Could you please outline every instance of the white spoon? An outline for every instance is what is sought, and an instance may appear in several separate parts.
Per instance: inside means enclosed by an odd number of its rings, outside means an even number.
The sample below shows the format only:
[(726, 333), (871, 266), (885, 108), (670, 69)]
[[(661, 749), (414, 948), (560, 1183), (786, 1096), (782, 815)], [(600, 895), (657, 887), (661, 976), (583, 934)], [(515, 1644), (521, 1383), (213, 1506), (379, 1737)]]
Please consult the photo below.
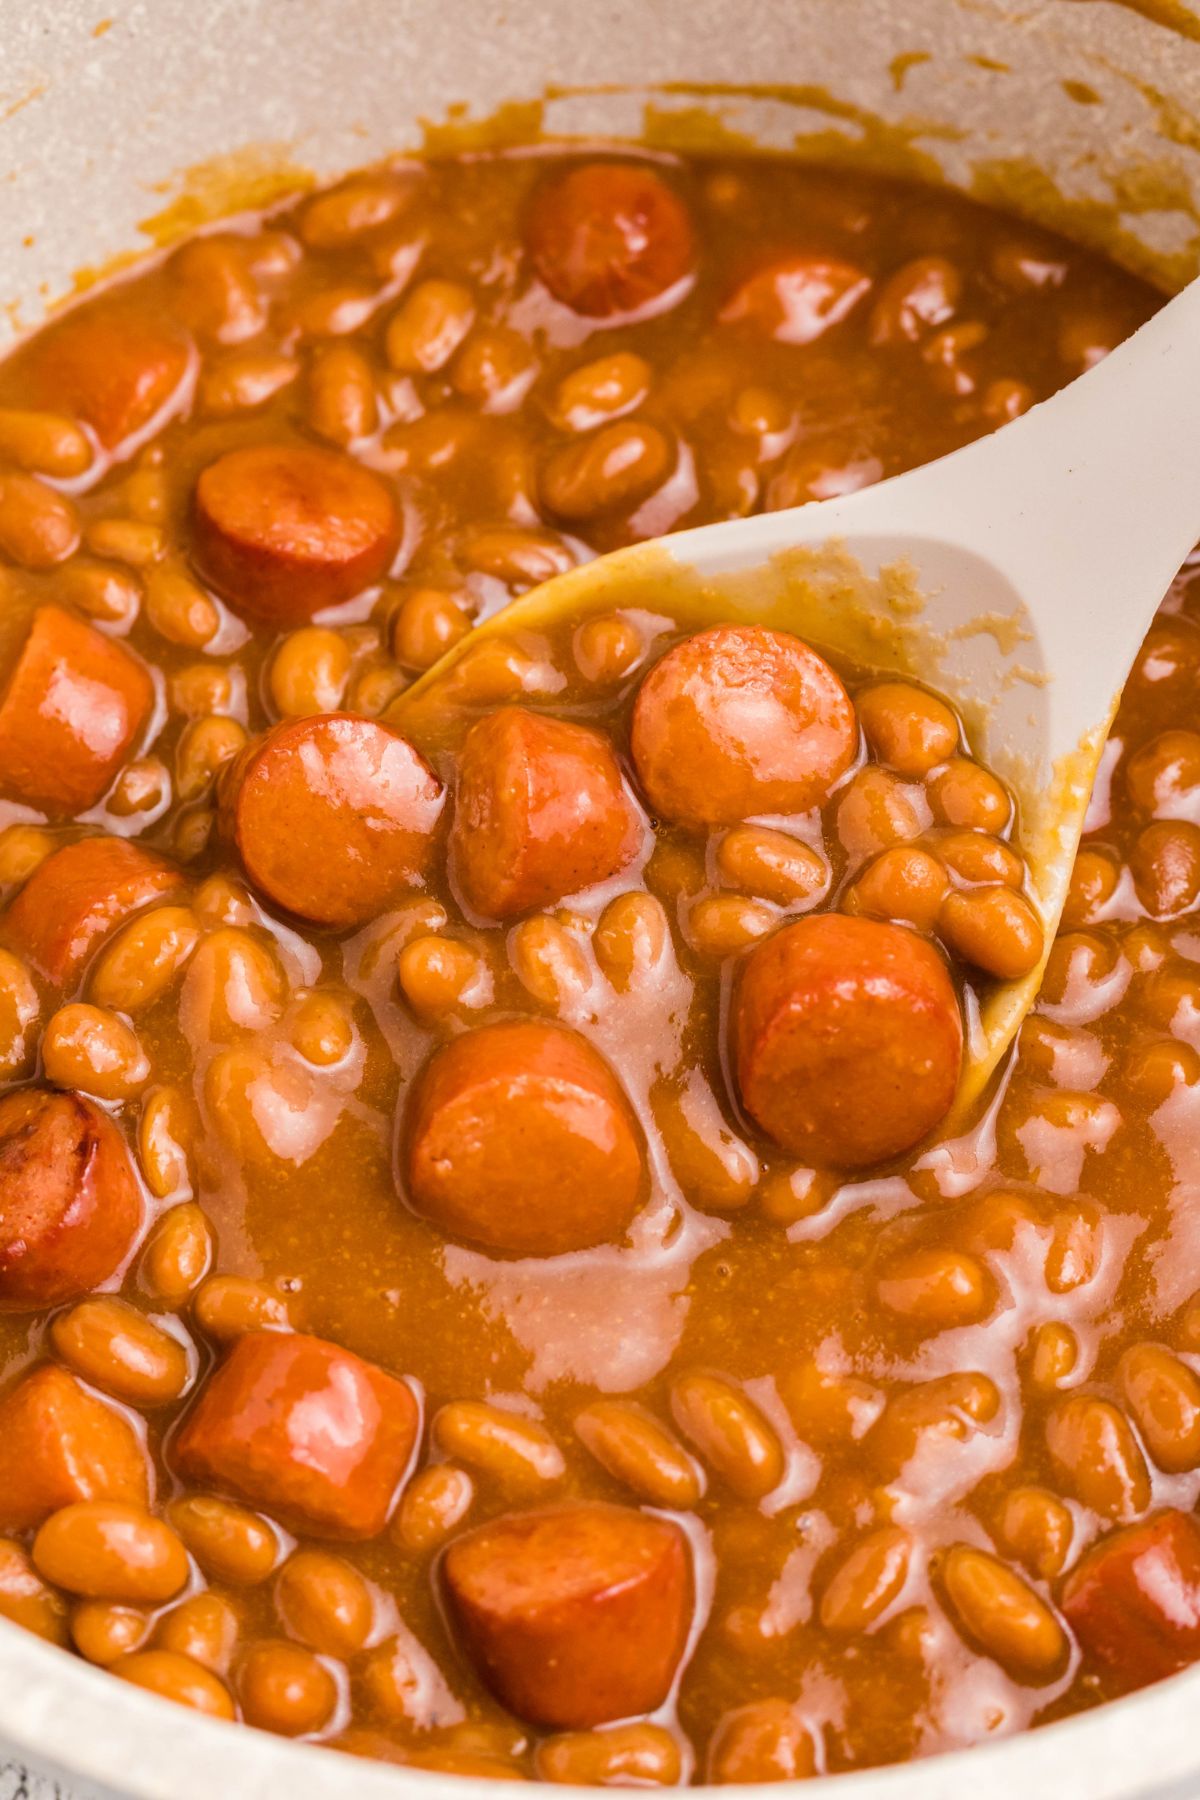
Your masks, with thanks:
[[(963, 709), (976, 755), (1010, 781), (1020, 800), (1020, 840), (1029, 860), (1049, 946), (1061, 912), (1098, 760), (1126, 677), (1161, 597), (1200, 534), (1200, 287), (1189, 287), (1085, 376), (992, 435), (919, 469), (842, 498), (691, 530), (612, 554), (542, 585), (498, 614), (403, 696), (393, 712), (399, 721), (487, 638), (537, 628), (551, 617), (622, 606), (654, 607), (672, 596), (703, 619), (760, 617), (864, 662), (914, 673)], [(1036, 996), (1041, 967), (1028, 977), (994, 990), (972, 1034), (959, 1100), (977, 1094)]]

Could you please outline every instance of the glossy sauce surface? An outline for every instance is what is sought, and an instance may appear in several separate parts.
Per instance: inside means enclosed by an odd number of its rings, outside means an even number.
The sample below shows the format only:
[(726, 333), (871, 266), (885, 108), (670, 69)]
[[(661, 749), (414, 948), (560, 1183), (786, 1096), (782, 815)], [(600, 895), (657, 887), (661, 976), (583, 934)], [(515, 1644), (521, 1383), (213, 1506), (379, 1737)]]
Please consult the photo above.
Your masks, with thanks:
[[(61, 1129), (100, 1143), (111, 1120), (135, 1154), (145, 1216), (78, 1279), (91, 1301), (9, 1288), (0, 1340), (17, 1404), (91, 1444), (96, 1479), (81, 1493), (55, 1467), (24, 1511), (0, 1455), (0, 1609), (133, 1680), (221, 1716), (423, 1766), (601, 1782), (763, 1779), (865, 1766), (979, 1741), (1088, 1706), (1200, 1652), (1127, 1627), (1134, 1667), (1115, 1664), (1077, 1565), (1093, 1543), (1166, 1509), (1190, 1515), (1200, 1486), (1200, 1253), (1195, 1227), (1200, 1078), (1200, 740), (1191, 731), (1200, 672), (1200, 577), (1183, 570), (1146, 642), (1116, 725), (1042, 997), (986, 1115), (968, 1137), (884, 1161), (784, 1153), (730, 1059), (728, 1021), (755, 946), (828, 906), (941, 945), (963, 997), (1029, 951), (1013, 810), (933, 695), (886, 696), (865, 670), (838, 669), (853, 701), (844, 756), (827, 695), (814, 793), (750, 806), (672, 739), (638, 748), (637, 695), (695, 622), (642, 611), (569, 620), (481, 655), (465, 705), (403, 699), (412, 678), (517, 592), (595, 552), (681, 526), (840, 493), (968, 442), (1071, 379), (1154, 310), (1155, 296), (1112, 267), (953, 196), (771, 162), (654, 162), (597, 155), (402, 166), (191, 244), (36, 339), (0, 368), (0, 649), (12, 669), (36, 608), (57, 607), (135, 660), (61, 654), (61, 625), (39, 613), (50, 659), (108, 684), (101, 729), (27, 660), (0, 704), (0, 742), (33, 746), (3, 804), (0, 1008), (6, 1081), (87, 1095)], [(590, 1177), (584, 1243), (479, 1241), (476, 1196), (448, 1233), (414, 1187), (421, 1071), (436, 1048), (513, 1019), (577, 1033), (619, 1085), (572, 1065), (620, 1152), (626, 1103), (633, 1160)], [(454, 838), (469, 724), (511, 707), (605, 735), (586, 780), (630, 809), (593, 835), (540, 811), (546, 842), (478, 873)], [(552, 1550), (588, 1601), (568, 1635), (608, 1671), (631, 1632), (663, 1666), (588, 1717), (543, 1674), (529, 1621), (504, 1617), (485, 1576), (506, 1515), (562, 1504)], [(139, 844), (162, 862), (56, 875), (47, 858), (102, 833)], [(329, 1419), (261, 1413), (261, 1393), (304, 1394), (329, 1383), (350, 1410)], [(1173, 1555), (1181, 1589), (1194, 1548), (1185, 1523), (1137, 1554)], [(314, 787), (371, 829), (312, 828)], [(529, 767), (543, 771), (579, 743), (534, 735)], [(123, 1418), (145, 1422), (154, 1515)], [(565, 843), (588, 879), (554, 887)], [(632, 1612), (613, 1610), (618, 1543)], [(676, 1519), (681, 1538), (627, 1520)]]

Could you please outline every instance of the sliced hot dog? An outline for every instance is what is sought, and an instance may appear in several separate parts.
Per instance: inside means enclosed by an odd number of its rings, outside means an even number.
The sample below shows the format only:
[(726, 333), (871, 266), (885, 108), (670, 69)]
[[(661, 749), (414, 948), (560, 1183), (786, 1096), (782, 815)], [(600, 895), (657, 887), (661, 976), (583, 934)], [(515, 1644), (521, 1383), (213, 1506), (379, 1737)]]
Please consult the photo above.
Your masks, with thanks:
[(124, 647), (57, 605), (44, 605), (35, 611), (30, 631), (0, 701), (0, 788), (7, 796), (59, 817), (71, 816), (98, 803), (145, 726), (154, 701), (153, 683), (144, 664)]
[(131, 1250), (142, 1219), (142, 1202), (123, 1137), (114, 1122), (91, 1101), (77, 1094), (25, 1087), (0, 1098), (0, 1310), (25, 1310), (60, 1303), (88, 1292), (111, 1276)]
[(162, 317), (125, 298), (82, 307), (33, 341), (23, 358), (35, 402), (50, 409), (71, 414), (91, 427), (105, 449), (114, 450), (144, 431), (176, 399), (183, 400), (191, 355), (186, 337)]
[(102, 939), (133, 911), (181, 889), (181, 872), (166, 861), (125, 840), (113, 837), (92, 837), (61, 848), (39, 864), (13, 900), (2, 920), (2, 936), (46, 980), (63, 989), (71, 986)]
[(892, 924), (827, 914), (800, 920), (769, 937), (747, 956), (734, 1005), (734, 1063), (743, 1105), (764, 1131), (790, 1153), (834, 1166), (859, 1167), (894, 1156), (920, 1140), (944, 1117), (954, 1100), (961, 1064), (963, 1034), (959, 1002), (939, 952), (913, 933)]
[(203, 470), (196, 487), (194, 515), (196, 559), (203, 575), (247, 619), (285, 629), (307, 620), (316, 612), (350, 598), (381, 578), (392, 562), (400, 537), (400, 515), (388, 485), (377, 475), (345, 455), (305, 444), (261, 444), (229, 452)]
[(464, 1034), (437, 1050), (412, 1089), (402, 1130), (402, 1160), (408, 1197), (414, 1209), (446, 1233), (499, 1251), (532, 1256), (553, 1256), (620, 1237), (643, 1198), (644, 1170), (641, 1136), (629, 1105), (610, 1067), (582, 1037), (562, 1027), (535, 1020), (498, 1022)]
[(1200, 1659), (1200, 1525), (1193, 1516), (1171, 1508), (1129, 1527), (1110, 1534), (1089, 1550), (1065, 1581), (1060, 1604), (1086, 1655), (1101, 1667), (1121, 1693), (1163, 1678)]
[(688, 208), (661, 176), (647, 166), (630, 161), (585, 163), (550, 177), (536, 190), (527, 221), (527, 243), (536, 272), (553, 295), (575, 311), (598, 320), (636, 312), (662, 297), (690, 276), (695, 264), (695, 239)]
[(519, 1717), (550, 1728), (586, 1728), (655, 1710), (667, 1697), (686, 1642), (692, 1603), (690, 1562), (683, 1532), (669, 1520), (622, 1506), (584, 1503), (504, 1516), (458, 1538), (446, 1551), (442, 1571), (450, 1611), (466, 1650), (493, 1692)]
[(220, 805), (223, 828), (239, 852), (251, 882), (272, 901), (312, 922), (341, 928), (374, 918), (423, 877), (433, 852), (432, 834), (444, 804), (443, 786), (413, 746), (392, 727), (348, 714), (326, 714), (281, 722), (250, 745), (222, 776)]
[(637, 773), (654, 811), (667, 818), (694, 825), (735, 823), (757, 814), (796, 813), (820, 804), (857, 754), (857, 729), (854, 710), (841, 681), (827, 663), (797, 637), (760, 626), (720, 626), (689, 637), (667, 653), (642, 682), (633, 714), (632, 751)]
[(21, 1531), (37, 1526), (52, 1513), (73, 1502), (104, 1499), (146, 1505), (150, 1486), (145, 1448), (123, 1413), (103, 1402), (63, 1369), (45, 1363), (24, 1376), (0, 1398), (0, 1530)]
[(480, 915), (503, 920), (531, 908), (542, 907), (617, 874), (635, 856), (644, 836), (644, 820), (623, 786), (619, 764), (606, 737), (591, 728), (544, 717), (512, 705), (481, 719), (468, 733), (459, 757), (454, 824), (451, 836), (455, 873), (468, 904)]
[(419, 1427), (418, 1403), (406, 1383), (327, 1340), (300, 1334), (257, 1331), (241, 1336), (209, 1379), (175, 1442), (175, 1464), (187, 1477), (233, 1494), (303, 1528), (324, 1535), (349, 1538), (374, 1537), (385, 1524), (411, 1456)]

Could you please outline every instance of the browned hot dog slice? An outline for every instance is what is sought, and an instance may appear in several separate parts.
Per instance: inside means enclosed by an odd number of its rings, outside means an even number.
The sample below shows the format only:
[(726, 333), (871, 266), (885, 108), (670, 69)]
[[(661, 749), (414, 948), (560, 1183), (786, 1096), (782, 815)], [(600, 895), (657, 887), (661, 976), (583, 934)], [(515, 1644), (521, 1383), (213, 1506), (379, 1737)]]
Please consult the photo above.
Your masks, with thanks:
[(527, 243), (537, 273), (553, 295), (579, 313), (601, 320), (641, 310), (667, 294), (691, 273), (695, 260), (695, 239), (690, 217), (685, 205), (658, 172), (632, 161), (588, 163), (551, 176), (535, 193), (527, 223)]
[(0, 1310), (26, 1310), (56, 1304), (88, 1292), (113, 1274), (130, 1250), (141, 1223), (141, 1199), (122, 1135), (112, 1120), (86, 1097), (26, 1087), (0, 1098)]
[(91, 807), (101, 799), (142, 730), (153, 704), (154, 690), (147, 668), (134, 655), (87, 623), (53, 604), (35, 611), (30, 632), (0, 701), (0, 789), (8, 796), (56, 816), (70, 816)]
[(1160, 1679), (1200, 1659), (1200, 1528), (1194, 1516), (1170, 1509), (1102, 1538), (1069, 1574), (1062, 1592), (1061, 1608), (1087, 1656), (1096, 1662), (1122, 1693)]
[(618, 873), (635, 856), (643, 838), (644, 823), (623, 785), (619, 764), (606, 737), (587, 727), (542, 716), (512, 705), (481, 719), (469, 732), (460, 752), (452, 843), (455, 875), (471, 908), (487, 918), (506, 919), (531, 908), (545, 906)]
[(499, 1699), (522, 1719), (550, 1728), (584, 1728), (655, 1710), (667, 1697), (686, 1642), (692, 1599), (690, 1564), (684, 1535), (675, 1523), (630, 1508), (593, 1502), (505, 1516), (464, 1535), (449, 1546), (442, 1566), (451, 1614), (469, 1654)]
[(39, 404), (73, 415), (92, 427), (104, 448), (112, 451), (145, 430), (181, 391), (191, 361), (186, 337), (170, 323), (127, 300), (84, 306), (34, 340), (26, 354), (32, 392)]
[(411, 1457), (419, 1426), (417, 1402), (405, 1382), (332, 1343), (302, 1334), (256, 1331), (239, 1338), (205, 1386), (175, 1442), (176, 1465), (190, 1478), (232, 1493), (319, 1534), (353, 1538), (375, 1537), (385, 1524)]
[(666, 818), (694, 825), (736, 823), (755, 815), (799, 812), (821, 803), (857, 753), (857, 729), (854, 710), (840, 679), (822, 658), (793, 635), (754, 625), (717, 627), (689, 637), (667, 653), (642, 682), (633, 714), (632, 751), (637, 773), (653, 810)]
[(737, 1081), (746, 1110), (783, 1149), (821, 1164), (857, 1168), (897, 1155), (921, 1139), (944, 1117), (953, 1102), (960, 1072), (963, 1036), (959, 1002), (939, 952), (914, 934), (891, 924), (827, 914), (799, 920), (765, 940), (746, 958), (735, 1002), (734, 1057)]
[(202, 471), (195, 493), (196, 556), (203, 575), (247, 618), (284, 629), (306, 620), (318, 611), (352, 597), (385, 575), (397, 550), (401, 520), (390, 489), (379, 476), (343, 454), (300, 444), (263, 444), (229, 452)]
[(148, 1465), (145, 1450), (132, 1425), (118, 1410), (104, 1403), (64, 1370), (45, 1363), (24, 1376), (0, 1398), (0, 1530), (21, 1531), (39, 1525), (48, 1515), (73, 1502), (108, 1498), (145, 1506), (148, 1495)]
[(179, 889), (183, 883), (179, 871), (166, 861), (120, 838), (95, 836), (64, 847), (39, 864), (10, 905), (2, 921), (3, 937), (48, 981), (61, 988), (70, 986), (102, 939), (130, 913)]
[(250, 745), (221, 778), (221, 812), (224, 829), (237, 847), (251, 882), (272, 901), (312, 922), (341, 928), (374, 918), (422, 878), (432, 854), (432, 834), (445, 801), (441, 783), (411, 744), (394, 729), (375, 721), (346, 714), (328, 714), (281, 722)]
[(557, 1025), (534, 1020), (500, 1022), (464, 1034), (439, 1049), (423, 1069), (410, 1097), (402, 1135), (402, 1156), (408, 1196), (413, 1207), (445, 1233), (497, 1250), (531, 1256), (552, 1256), (620, 1237), (642, 1198), (644, 1173), (641, 1137), (626, 1098), (609, 1066), (582, 1037)]

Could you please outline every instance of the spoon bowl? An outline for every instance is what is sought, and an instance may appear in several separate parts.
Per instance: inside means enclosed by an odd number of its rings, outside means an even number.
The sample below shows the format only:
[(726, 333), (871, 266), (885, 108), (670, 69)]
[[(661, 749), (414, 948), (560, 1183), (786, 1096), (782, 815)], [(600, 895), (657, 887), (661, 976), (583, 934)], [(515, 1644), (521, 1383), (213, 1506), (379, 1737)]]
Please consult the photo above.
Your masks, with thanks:
[[(1095, 775), (1121, 691), (1152, 616), (1200, 529), (1200, 284), (1195, 283), (1080, 379), (992, 435), (914, 471), (828, 501), (698, 528), (614, 552), (544, 583), (495, 614), (406, 691), (391, 710), (393, 721), (420, 733), (425, 704), (435, 696), (439, 714), (516, 697), (523, 689), (521, 639), (561, 620), (616, 609), (675, 614), (699, 626), (738, 619), (778, 626), (839, 657), (918, 680), (946, 697), (963, 715), (974, 753), (1010, 785), (1018, 801), (1020, 839), (1049, 948), (1062, 911)], [(995, 986), (967, 1027), (967, 1044), (955, 1118), (980, 1094), (1037, 994), (1046, 954), (1028, 976)]]

